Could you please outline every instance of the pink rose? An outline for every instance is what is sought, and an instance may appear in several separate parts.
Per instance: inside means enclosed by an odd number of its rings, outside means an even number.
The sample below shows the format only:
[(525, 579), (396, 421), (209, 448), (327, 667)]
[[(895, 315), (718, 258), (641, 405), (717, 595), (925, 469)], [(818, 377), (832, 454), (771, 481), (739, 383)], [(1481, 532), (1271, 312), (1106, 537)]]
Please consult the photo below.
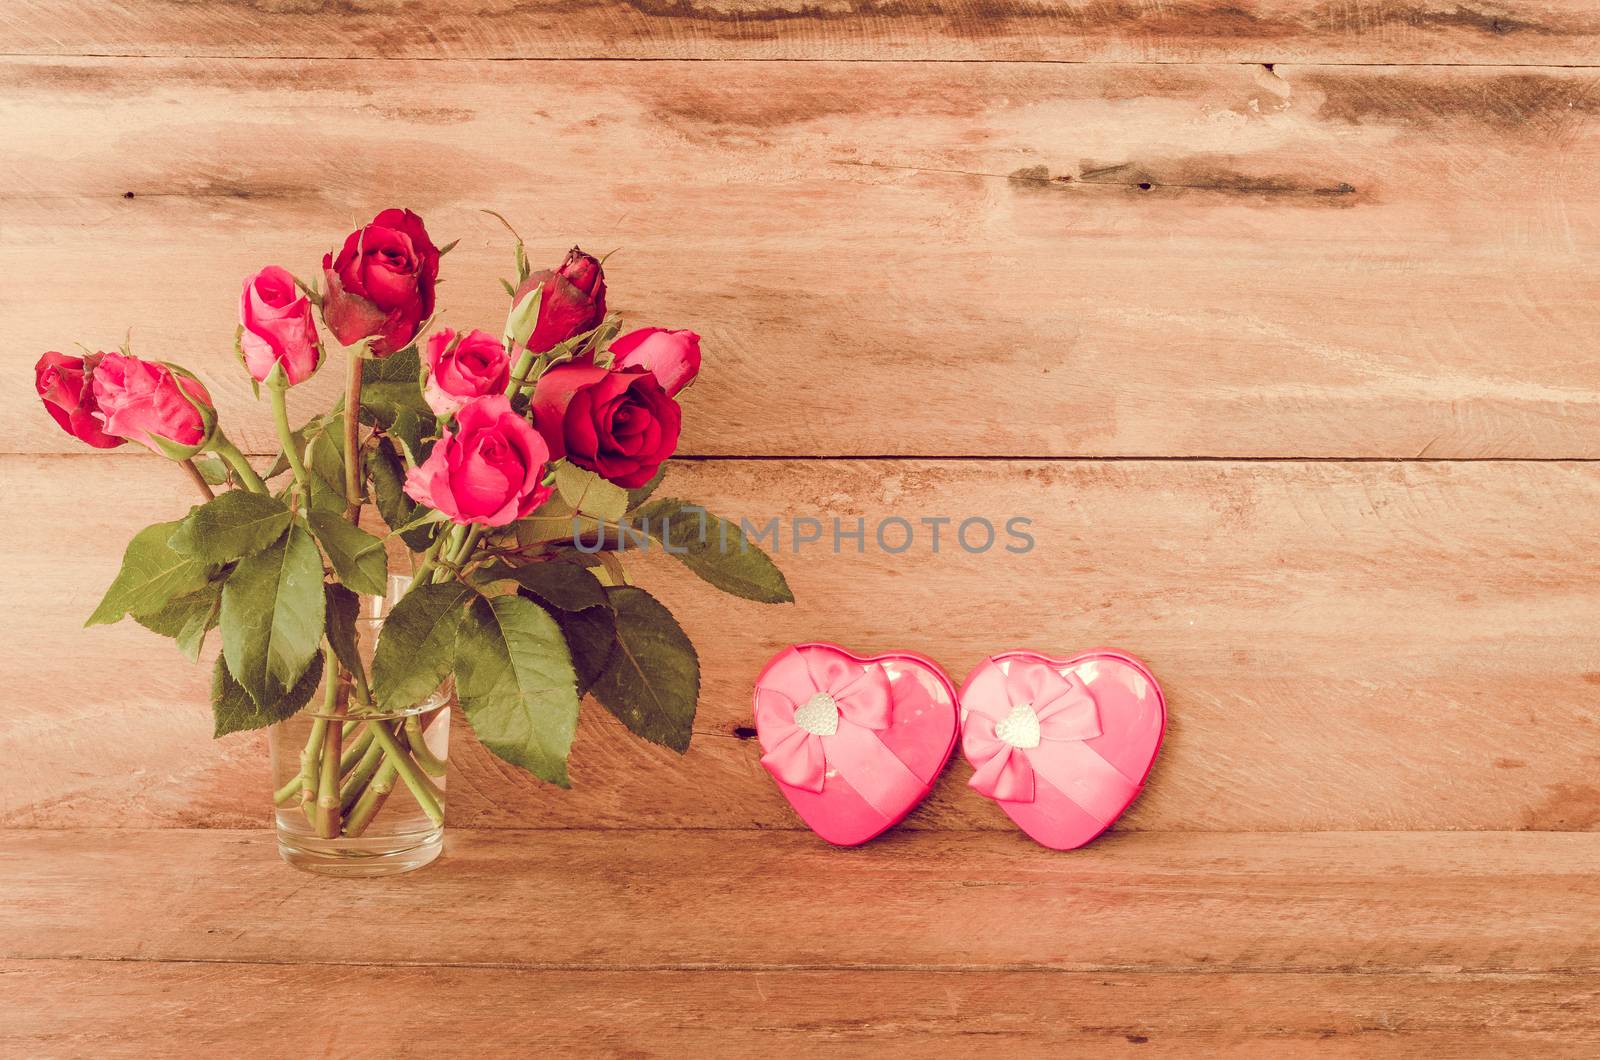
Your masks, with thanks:
[(36, 365), (36, 390), (49, 413), (63, 430), (77, 439), (97, 448), (111, 448), (125, 444), (126, 439), (109, 435), (103, 430), (93, 392), (92, 375), (103, 354), (97, 353), (78, 358), (52, 351), (42, 355)]
[(476, 398), (461, 407), (454, 420), (446, 424), (426, 461), (408, 473), (404, 491), (414, 500), (446, 514), (454, 523), (502, 527), (531, 513), (550, 496), (551, 488), (542, 484), (550, 454), (544, 441), (525, 419), (514, 412), (504, 394)]
[(310, 302), (298, 289), (293, 277), (287, 270), (277, 266), (268, 266), (245, 281), (241, 296), (240, 321), (243, 329), (239, 342), (246, 369), (257, 382), (265, 382), (276, 366), (282, 365), (287, 384), (295, 385), (309, 378), (318, 366), (320, 350)]
[(208, 439), (215, 424), (215, 412), (207, 391), (197, 379), (164, 363), (144, 361), (129, 355), (105, 352), (93, 372), (93, 392), (105, 433), (129, 439), (169, 456), (155, 440), (160, 438), (182, 447), (200, 448)]
[(643, 328), (618, 337), (609, 348), (616, 356), (614, 368), (643, 368), (652, 371), (669, 397), (674, 397), (696, 377), (701, 364), (700, 337), (692, 331), (657, 328)]
[(604, 320), (606, 288), (601, 262), (574, 246), (558, 269), (533, 273), (516, 291), (513, 304), (520, 304), (524, 296), (542, 284), (543, 288), (536, 325), (526, 347), (535, 354), (546, 352), (562, 342), (597, 327)]
[(425, 400), (437, 416), (453, 413), (473, 398), (504, 393), (509, 382), (510, 362), (501, 339), (485, 331), (475, 329), (459, 336), (452, 329), (444, 329), (430, 336), (426, 343), (428, 376), (424, 391)]
[(379, 213), (372, 223), (350, 234), (337, 256), (325, 255), (323, 265), (326, 287), (322, 308), (324, 321), (341, 343), (348, 346), (366, 337), (375, 337), (371, 352), (378, 358), (406, 347), (433, 312), (440, 253), (428, 234), (421, 218), (409, 210), (389, 209)]
[(553, 368), (538, 379), (531, 404), (535, 424), (548, 445), (553, 459), (564, 456), (579, 467), (592, 470), (616, 484), (631, 489), (645, 484), (676, 448), (681, 424), (681, 411), (653, 374), (641, 368), (607, 370), (588, 363), (565, 363)]

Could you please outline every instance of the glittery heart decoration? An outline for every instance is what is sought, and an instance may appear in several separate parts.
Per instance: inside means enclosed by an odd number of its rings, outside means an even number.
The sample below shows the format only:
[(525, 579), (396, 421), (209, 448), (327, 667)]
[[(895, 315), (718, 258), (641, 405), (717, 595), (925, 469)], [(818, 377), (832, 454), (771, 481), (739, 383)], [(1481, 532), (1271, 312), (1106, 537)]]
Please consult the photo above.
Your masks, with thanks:
[(1013, 706), (1009, 714), (995, 725), (995, 732), (998, 739), (1014, 747), (1025, 749), (1036, 748), (1040, 742), (1040, 725), (1038, 717), (1031, 705), (1024, 703)]
[(827, 692), (817, 692), (795, 711), (794, 720), (795, 725), (808, 732), (820, 736), (834, 736), (839, 728), (839, 711), (835, 700)]

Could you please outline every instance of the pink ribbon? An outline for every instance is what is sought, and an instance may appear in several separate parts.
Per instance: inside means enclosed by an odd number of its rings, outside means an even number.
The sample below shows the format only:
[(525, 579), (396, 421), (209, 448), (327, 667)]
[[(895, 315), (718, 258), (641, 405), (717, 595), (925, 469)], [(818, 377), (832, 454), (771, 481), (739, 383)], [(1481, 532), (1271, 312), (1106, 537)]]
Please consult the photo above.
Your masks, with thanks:
[[(880, 665), (858, 663), (828, 652), (804, 653), (791, 647), (770, 665), (757, 688), (755, 714), (763, 755), (760, 763), (783, 784), (820, 794), (831, 771), (836, 772), (873, 808), (885, 816), (897, 815), (926, 785), (874, 735), (891, 727), (894, 701), (888, 675)], [(801, 713), (811, 729), (796, 722)], [(831, 722), (835, 731), (825, 733)]]
[[(976, 771), (968, 784), (983, 794), (1002, 801), (1033, 802), (1038, 775), (1091, 814), (1111, 819), (1135, 785), (1083, 742), (1102, 735), (1098, 708), (1091, 692), (1075, 672), (1064, 676), (1050, 665), (1013, 659), (1005, 672), (992, 660), (986, 660), (979, 675), (971, 681), (963, 696), (963, 747)], [(1035, 737), (1028, 711), (1037, 722)]]

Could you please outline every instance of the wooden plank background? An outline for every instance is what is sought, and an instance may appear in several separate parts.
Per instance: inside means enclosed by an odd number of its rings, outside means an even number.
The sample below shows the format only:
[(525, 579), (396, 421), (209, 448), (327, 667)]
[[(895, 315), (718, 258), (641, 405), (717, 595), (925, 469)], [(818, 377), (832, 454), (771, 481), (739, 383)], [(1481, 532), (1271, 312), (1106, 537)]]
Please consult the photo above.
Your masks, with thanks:
[[(748, 1056), (750, 1036), (790, 1053), (949, 1055), (980, 1035), (1018, 1055), (1594, 1055), (1600, 978), (1600, 645), (1600, 83), (1600, 10), (1585, 0), (1097, 3), (1044, 0), (583, 0), (455, 0), (440, 4), (14, 0), (0, 7), (0, 498), (0, 574), (12, 595), (1, 624), (0, 1051), (31, 1056), (227, 1052), (450, 1052), (469, 1036), (499, 1050)], [(1026, 516), (1037, 546), (1024, 556), (918, 543), (902, 555), (781, 549), (798, 603), (776, 609), (718, 597), (663, 556), (640, 567), (700, 647), (705, 681), (692, 749), (683, 757), (638, 742), (587, 704), (564, 793), (500, 764), (454, 724), (448, 857), (426, 872), (379, 884), (307, 879), (272, 859), (260, 735), (210, 741), (205, 672), (135, 625), (81, 630), (133, 530), (188, 508), (186, 483), (148, 454), (85, 452), (54, 429), (30, 394), (40, 351), (120, 342), (197, 370), (248, 452), (272, 451), (271, 426), (229, 353), (239, 279), (270, 261), (306, 274), (351, 225), (392, 203), (417, 208), (451, 253), (440, 298), (450, 326), (498, 326), (510, 248), (489, 207), (517, 223), (540, 264), (575, 243), (606, 251), (614, 304), (631, 322), (695, 327), (707, 353), (667, 490), (755, 520)], [(958, 680), (988, 652), (1118, 645), (1147, 658), (1169, 694), (1172, 727), (1147, 792), (1105, 840), (1065, 858), (1038, 851), (969, 788), (959, 759), (904, 829), (857, 852), (834, 852), (803, 832), (756, 761), (749, 684), (774, 650), (813, 637), (931, 654)], [(398, 938), (370, 913), (387, 901), (420, 909)], [(329, 372), (293, 394), (302, 412), (332, 399)]]
[[(269, 412), (252, 399), (230, 352), (238, 280), (269, 260), (314, 275), (322, 252), (379, 202), (406, 201), (424, 213), (440, 238), (464, 240), (445, 265), (441, 304), (451, 325), (497, 327), (507, 307), (496, 278), (510, 270), (508, 236), (480, 207), (513, 217), (539, 260), (557, 261), (570, 243), (621, 251), (608, 263), (617, 307), (633, 321), (692, 324), (706, 337), (707, 369), (688, 407), (686, 454), (871, 456), (1600, 457), (1594, 248), (1600, 240), (1600, 96), (1592, 70), (1002, 63), (225, 61), (16, 58), (0, 63), (6, 193), (0, 201), (0, 307), (19, 371), (44, 347), (116, 344), (132, 326), (137, 348), (188, 364), (213, 386), (241, 446), (272, 449)], [(22, 386), (0, 395), (17, 451), (71, 451)], [(338, 384), (330, 372), (294, 396), (322, 408)]]

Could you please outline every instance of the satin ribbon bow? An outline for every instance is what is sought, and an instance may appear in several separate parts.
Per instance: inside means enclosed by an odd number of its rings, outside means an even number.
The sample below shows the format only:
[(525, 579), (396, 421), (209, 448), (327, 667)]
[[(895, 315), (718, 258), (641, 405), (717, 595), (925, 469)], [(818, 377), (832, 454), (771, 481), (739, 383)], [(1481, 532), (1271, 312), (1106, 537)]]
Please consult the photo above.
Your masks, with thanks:
[(803, 654), (792, 647), (769, 667), (758, 687), (755, 719), (764, 753), (760, 763), (778, 780), (792, 786), (820, 794), (828, 771), (830, 751), (837, 753), (860, 746), (862, 736), (876, 743), (876, 738), (861, 730), (883, 731), (891, 725), (893, 698), (888, 675), (880, 665), (860, 665), (829, 653)]
[(994, 799), (1029, 803), (1035, 798), (1036, 769), (1049, 770), (1050, 743), (1091, 740), (1102, 732), (1097, 704), (1085, 684), (1074, 672), (1063, 677), (1058, 670), (1040, 663), (1013, 659), (1006, 673), (992, 660), (985, 661), (985, 669), (964, 693), (963, 747), (975, 770), (969, 786)]

